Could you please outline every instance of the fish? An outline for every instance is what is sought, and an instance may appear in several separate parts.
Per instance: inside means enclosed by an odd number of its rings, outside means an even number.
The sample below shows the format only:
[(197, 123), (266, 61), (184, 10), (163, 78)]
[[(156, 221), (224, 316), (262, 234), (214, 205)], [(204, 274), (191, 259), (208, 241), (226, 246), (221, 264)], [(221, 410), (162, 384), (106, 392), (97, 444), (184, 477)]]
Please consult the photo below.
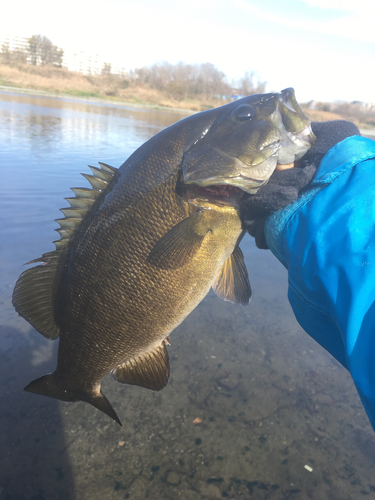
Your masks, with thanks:
[(116, 381), (158, 391), (165, 387), (171, 374), (167, 349), (170, 334), (203, 299), (212, 287), (217, 295), (227, 301), (247, 305), (251, 298), (251, 287), (240, 244), (244, 232), (239, 214), (239, 202), (244, 193), (254, 193), (267, 181), (278, 163), (290, 163), (304, 155), (314, 140), (309, 120), (298, 105), (292, 88), (280, 92), (254, 95), (188, 117), (161, 131), (136, 150), (118, 169), (101, 162), (98, 167), (90, 166), (91, 174), (82, 174), (90, 183), (90, 187), (72, 189), (74, 197), (65, 198), (70, 206), (61, 210), (65, 217), (57, 220), (60, 239), (54, 242), (56, 249), (27, 263), (35, 264), (20, 275), (13, 292), (13, 304), (17, 312), (48, 340), (59, 339), (56, 370), (31, 382), (24, 390), (68, 402), (85, 401), (103, 412), (122, 426), (119, 416), (101, 390), (101, 381), (109, 372)]

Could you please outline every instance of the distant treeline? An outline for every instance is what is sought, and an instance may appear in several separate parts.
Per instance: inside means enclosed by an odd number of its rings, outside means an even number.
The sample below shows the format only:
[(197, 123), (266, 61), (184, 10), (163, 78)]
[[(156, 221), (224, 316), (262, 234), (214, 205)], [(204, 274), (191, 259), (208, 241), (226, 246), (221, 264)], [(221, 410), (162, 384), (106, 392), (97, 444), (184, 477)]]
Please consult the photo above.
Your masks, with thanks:
[(365, 126), (372, 128), (375, 127), (375, 103), (365, 103), (360, 101), (346, 102), (342, 101), (328, 102), (311, 101), (305, 105), (308, 110), (329, 112), (344, 117), (348, 120), (355, 122), (361, 122)]
[[(265, 92), (266, 82), (260, 81), (254, 71), (248, 71), (237, 81), (229, 82), (225, 74), (209, 62), (201, 64), (187, 64), (183, 62), (172, 64), (165, 62), (156, 63), (148, 67), (143, 67), (131, 70), (127, 73), (117, 74), (112, 71), (111, 64), (106, 61), (101, 70), (101, 76), (111, 81), (111, 95), (118, 95), (121, 89), (131, 86), (148, 86), (162, 92), (171, 98), (178, 101), (198, 98), (231, 100), (233, 95), (238, 96)], [(22, 45), (10, 48), (9, 43), (1, 45), (0, 62), (7, 65), (26, 64), (37, 66), (53, 66), (58, 68), (62, 67), (64, 51), (53, 44), (47, 37), (40, 35), (33, 35)], [(90, 78), (94, 75), (90, 74), (86, 77)]]
[(147, 84), (161, 91), (165, 91), (175, 98), (185, 99), (202, 95), (206, 98), (219, 97), (230, 99), (233, 94), (246, 95), (265, 92), (266, 82), (259, 81), (253, 71), (246, 72), (244, 76), (237, 81), (229, 83), (225, 74), (210, 63), (194, 64), (188, 64), (181, 62), (174, 64), (169, 63), (165, 62), (156, 63), (149, 67), (145, 67), (129, 72), (129, 79), (141, 83)]

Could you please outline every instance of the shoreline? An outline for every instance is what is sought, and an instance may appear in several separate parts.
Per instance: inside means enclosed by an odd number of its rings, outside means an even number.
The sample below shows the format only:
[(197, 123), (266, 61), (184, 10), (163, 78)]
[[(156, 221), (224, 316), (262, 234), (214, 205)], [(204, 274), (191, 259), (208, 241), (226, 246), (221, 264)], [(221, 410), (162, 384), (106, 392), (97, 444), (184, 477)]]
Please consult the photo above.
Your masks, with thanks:
[(176, 108), (150, 103), (136, 103), (129, 101), (117, 100), (119, 99), (77, 96), (67, 93), (62, 93), (47, 91), (40, 89), (32, 89), (2, 85), (0, 85), (0, 92), (11, 94), (14, 93), (44, 97), (47, 97), (59, 99), (67, 99), (80, 102), (84, 102), (106, 104), (112, 104), (116, 106), (146, 109), (151, 109), (176, 113), (189, 114), (194, 114), (200, 111), (190, 109), (180, 108)]
[[(67, 99), (80, 102), (107, 104), (122, 107), (129, 107), (143, 109), (151, 109), (160, 111), (190, 115), (198, 113), (199, 111), (190, 109), (170, 107), (151, 103), (138, 103), (110, 98), (106, 98), (77, 96), (67, 93), (62, 93), (43, 90), (9, 86), (5, 85), (0, 85), (0, 92), (8, 93), (9, 94), (14, 93), (44, 97), (48, 97), (58, 99)], [(371, 128), (367, 129), (359, 127), (360, 133), (363, 135), (375, 140), (375, 128)], [(315, 120), (318, 121), (328, 121), (326, 120)], [(305, 113), (309, 110), (303, 110)]]

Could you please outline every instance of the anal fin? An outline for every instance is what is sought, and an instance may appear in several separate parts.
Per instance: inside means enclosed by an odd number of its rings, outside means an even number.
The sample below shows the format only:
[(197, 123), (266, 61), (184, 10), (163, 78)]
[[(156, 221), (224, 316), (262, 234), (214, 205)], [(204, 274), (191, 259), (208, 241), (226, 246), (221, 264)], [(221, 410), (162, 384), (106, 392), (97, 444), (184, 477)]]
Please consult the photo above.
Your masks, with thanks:
[(237, 246), (230, 256), (226, 260), (222, 266), (218, 275), (212, 286), (213, 289), (218, 296), (224, 300), (235, 303), (239, 303), (243, 305), (248, 305), (250, 301), (252, 294), (249, 278), (241, 249)]
[(153, 390), (158, 391), (164, 388), (168, 381), (170, 373), (169, 358), (164, 340), (159, 346), (137, 357), (118, 365), (111, 373), (115, 380), (122, 383), (136, 385)]

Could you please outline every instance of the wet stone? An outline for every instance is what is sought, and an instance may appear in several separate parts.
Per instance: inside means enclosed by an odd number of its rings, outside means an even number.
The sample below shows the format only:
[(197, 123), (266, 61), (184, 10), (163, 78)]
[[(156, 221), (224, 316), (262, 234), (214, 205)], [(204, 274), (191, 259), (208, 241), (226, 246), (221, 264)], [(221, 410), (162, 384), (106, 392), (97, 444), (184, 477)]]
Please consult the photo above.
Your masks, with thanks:
[(179, 473), (175, 471), (169, 471), (166, 477), (166, 482), (171, 485), (175, 485), (175, 486), (179, 485), (181, 481), (181, 477)]
[(199, 487), (201, 494), (205, 496), (206, 497), (210, 498), (210, 500), (222, 498), (222, 493), (220, 489), (217, 485), (211, 484), (204, 484), (200, 483)]
[(132, 483), (127, 494), (126, 493), (125, 498), (133, 498), (137, 499), (142, 498), (147, 498), (147, 494), (148, 494), (145, 482), (144, 482), (143, 478), (139, 477), (132, 482)]

